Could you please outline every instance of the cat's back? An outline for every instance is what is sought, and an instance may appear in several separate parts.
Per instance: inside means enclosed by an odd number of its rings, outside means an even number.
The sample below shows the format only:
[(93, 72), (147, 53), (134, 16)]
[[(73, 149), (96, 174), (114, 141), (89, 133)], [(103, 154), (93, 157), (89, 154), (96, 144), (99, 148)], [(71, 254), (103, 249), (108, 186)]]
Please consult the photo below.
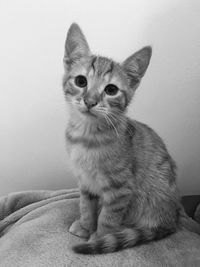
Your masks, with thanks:
[(152, 166), (156, 167), (165, 163), (169, 165), (174, 169), (176, 168), (174, 162), (166, 148), (165, 144), (162, 139), (152, 128), (141, 122), (134, 120), (130, 119), (128, 123), (134, 130), (134, 133), (132, 139), (132, 148), (134, 152), (135, 157), (134, 158), (137, 162), (142, 168)]
[(130, 128), (134, 129), (133, 134), (132, 142), (134, 146), (145, 149), (153, 151), (158, 149), (161, 150), (166, 150), (166, 147), (162, 139), (152, 128), (145, 124), (136, 120), (133, 120), (129, 119), (128, 122)]

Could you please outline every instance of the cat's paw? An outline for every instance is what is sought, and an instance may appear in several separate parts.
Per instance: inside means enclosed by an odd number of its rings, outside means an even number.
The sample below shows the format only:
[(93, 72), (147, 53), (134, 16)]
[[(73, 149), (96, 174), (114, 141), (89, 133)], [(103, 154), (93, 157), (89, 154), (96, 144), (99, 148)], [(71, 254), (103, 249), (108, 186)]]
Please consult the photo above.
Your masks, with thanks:
[(91, 234), (89, 240), (87, 241), (92, 242), (96, 241), (97, 237), (98, 239), (98, 235), (96, 231), (95, 232)]
[(80, 220), (77, 220), (73, 222), (69, 229), (69, 232), (74, 235), (80, 237), (84, 238), (88, 238), (89, 236), (89, 232), (81, 226)]

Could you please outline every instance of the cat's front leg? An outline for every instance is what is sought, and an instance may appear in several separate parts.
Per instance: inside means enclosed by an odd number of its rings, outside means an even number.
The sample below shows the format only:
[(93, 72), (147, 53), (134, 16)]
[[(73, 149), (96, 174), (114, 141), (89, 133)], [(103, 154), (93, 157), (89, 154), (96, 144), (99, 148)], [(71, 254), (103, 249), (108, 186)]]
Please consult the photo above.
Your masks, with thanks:
[(81, 189), (80, 192), (80, 219), (73, 222), (70, 228), (69, 227), (69, 232), (75, 235), (80, 237), (87, 238), (96, 230), (97, 224), (97, 214), (98, 198), (87, 191), (88, 190)]
[[(119, 195), (117, 195), (113, 198), (106, 197), (106, 199), (104, 199), (102, 208), (98, 218), (97, 229), (96, 233), (92, 236), (91, 235), (91, 239), (95, 238), (96, 236), (100, 236), (120, 230), (122, 226), (124, 219), (124, 217), (127, 211), (129, 202), (131, 198), (131, 194), (128, 193), (122, 194), (119, 191)], [(112, 192), (110, 192), (111, 197), (112, 196)]]

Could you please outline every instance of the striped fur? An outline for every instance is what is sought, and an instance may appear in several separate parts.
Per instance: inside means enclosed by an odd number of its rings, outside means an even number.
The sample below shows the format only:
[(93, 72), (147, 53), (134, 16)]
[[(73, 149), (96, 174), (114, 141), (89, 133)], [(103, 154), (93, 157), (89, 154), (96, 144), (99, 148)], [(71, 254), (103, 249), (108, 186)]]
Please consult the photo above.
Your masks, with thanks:
[[(66, 40), (64, 61), (65, 73), (63, 80), (63, 87), (65, 96), (69, 109), (69, 120), (66, 135), (67, 150), (74, 174), (77, 178), (81, 193), (80, 202), (80, 220), (75, 221), (69, 230), (72, 234), (89, 239), (87, 243), (77, 245), (73, 248), (75, 252), (84, 254), (107, 253), (134, 246), (139, 243), (159, 239), (176, 231), (178, 225), (180, 204), (176, 184), (176, 166), (160, 137), (149, 127), (137, 121), (129, 119), (125, 113), (134, 93), (146, 71), (151, 57), (151, 47), (146, 47), (135, 53), (121, 64), (117, 63), (110, 59), (92, 54), (84, 36), (78, 25), (73, 24), (70, 29)], [(75, 82), (78, 75), (83, 75), (88, 83), (83, 87)], [(111, 84), (118, 88), (113, 95), (106, 92), (106, 86)]]
[(177, 230), (172, 228), (170, 229), (163, 229), (161, 228), (148, 230), (133, 228), (127, 228), (117, 232), (111, 234), (107, 234), (94, 240), (84, 243), (76, 245), (73, 248), (74, 252), (82, 254), (101, 254), (115, 252), (126, 248), (130, 248), (138, 244), (149, 242), (153, 240), (158, 240), (163, 238), (170, 234), (174, 233)]

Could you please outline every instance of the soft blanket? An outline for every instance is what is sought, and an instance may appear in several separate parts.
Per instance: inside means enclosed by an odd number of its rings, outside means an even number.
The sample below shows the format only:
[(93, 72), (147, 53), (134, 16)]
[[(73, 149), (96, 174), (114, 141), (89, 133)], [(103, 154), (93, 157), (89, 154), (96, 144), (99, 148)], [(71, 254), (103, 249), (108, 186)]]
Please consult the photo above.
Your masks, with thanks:
[[(34, 191), (14, 193), (8, 195), (0, 199), (0, 267), (25, 267), (29, 266), (42, 267), (81, 267), (85, 266), (92, 267), (111, 267), (136, 267), (179, 266), (184, 267), (200, 266), (200, 236), (196, 233), (200, 233), (200, 225), (188, 217), (183, 213), (182, 217), (183, 229), (172, 235), (162, 240), (152, 242), (148, 244), (138, 246), (115, 253), (104, 255), (98, 255), (92, 256), (75, 254), (71, 249), (71, 246), (81, 241), (80, 238), (71, 235), (68, 231), (69, 226), (79, 215), (79, 210), (78, 206), (79, 198), (79, 193), (77, 189), (70, 190), (48, 191)], [(195, 231), (190, 233), (187, 229)]]

